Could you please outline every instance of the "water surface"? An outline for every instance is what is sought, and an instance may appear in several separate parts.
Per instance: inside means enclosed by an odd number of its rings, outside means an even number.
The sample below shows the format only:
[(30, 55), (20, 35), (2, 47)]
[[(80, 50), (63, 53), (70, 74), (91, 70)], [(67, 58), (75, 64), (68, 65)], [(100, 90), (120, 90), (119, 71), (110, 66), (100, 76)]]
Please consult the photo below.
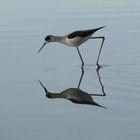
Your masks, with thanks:
[[(4, 140), (27, 139), (27, 140), (50, 139), (54, 140), (59, 139), (78, 139), (82, 140), (87, 139), (103, 139), (107, 140), (112, 139), (116, 140), (120, 139), (135, 140), (139, 139), (140, 135), (140, 122), (139, 124), (140, 113), (139, 109), (140, 103), (140, 72), (139, 37), (140, 31), (139, 27), (140, 23), (140, 2), (137, 0), (132, 1), (128, 0), (110, 1), (95, 1), (91, 0), (83, 1), (66, 1), (62, 0), (58, 2), (55, 1), (43, 0), (36, 2), (32, 0), (28, 1), (20, 1), (14, 0), (10, 2), (6, 0), (0, 4), (1, 13), (0, 11), (0, 39), (1, 37), (0, 46), (0, 139)], [(50, 34), (63, 35), (75, 30), (99, 27), (99, 26), (108, 26), (97, 32), (96, 36), (104, 35), (106, 38), (100, 62), (103, 66), (99, 71), (102, 83), (107, 96), (101, 97), (93, 97), (94, 100), (100, 104), (107, 107), (109, 109), (104, 109), (87, 105), (80, 105), (74, 104), (69, 101), (62, 99), (51, 100), (45, 97), (45, 93), (37, 81), (40, 80), (44, 83), (48, 90), (55, 92), (59, 92), (72, 87), (77, 88), (81, 74), (80, 60), (75, 48), (66, 47), (58, 43), (49, 44), (38, 54), (36, 53), (43, 43), (45, 35)], [(90, 40), (81, 46), (80, 50), (85, 61), (84, 74), (79, 88), (89, 93), (102, 93), (102, 88), (99, 79), (95, 64), (98, 51), (101, 41)]]

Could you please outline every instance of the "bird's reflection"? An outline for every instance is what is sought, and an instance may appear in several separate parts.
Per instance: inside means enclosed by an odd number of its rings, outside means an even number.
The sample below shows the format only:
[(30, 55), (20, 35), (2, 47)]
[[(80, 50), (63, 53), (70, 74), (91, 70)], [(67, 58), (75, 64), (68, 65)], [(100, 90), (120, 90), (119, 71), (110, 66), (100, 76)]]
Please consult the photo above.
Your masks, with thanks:
[(101, 86), (102, 90), (102, 94), (90, 94), (80, 89), (80, 85), (84, 74), (84, 70), (83, 68), (81, 69), (82, 71), (81, 75), (77, 88), (69, 88), (59, 93), (55, 93), (49, 92), (46, 88), (42, 83), (43, 82), (39, 81), (40, 84), (43, 88), (46, 94), (46, 97), (53, 99), (56, 98), (63, 98), (69, 100), (74, 103), (79, 104), (84, 104), (98, 106), (98, 107), (107, 108), (99, 104), (93, 100), (92, 96), (104, 96), (106, 95), (104, 89), (104, 87), (102, 83), (101, 78), (99, 74), (99, 69), (96, 70), (99, 80), (99, 82)]

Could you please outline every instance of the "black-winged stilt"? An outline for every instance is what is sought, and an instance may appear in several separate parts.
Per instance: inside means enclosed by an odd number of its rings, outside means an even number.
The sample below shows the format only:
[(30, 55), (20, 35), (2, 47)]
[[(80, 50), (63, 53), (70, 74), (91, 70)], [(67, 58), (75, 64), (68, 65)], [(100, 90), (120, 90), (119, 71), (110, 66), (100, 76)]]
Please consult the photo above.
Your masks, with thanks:
[(64, 44), (68, 46), (71, 46), (76, 47), (82, 63), (82, 66), (84, 66), (84, 62), (82, 58), (81, 54), (79, 50), (79, 46), (83, 43), (87, 41), (89, 39), (102, 39), (102, 41), (99, 52), (97, 58), (96, 64), (98, 67), (102, 67), (99, 64), (99, 60), (102, 48), (105, 38), (104, 36), (92, 37), (93, 34), (100, 29), (104, 28), (105, 26), (97, 28), (94, 29), (84, 30), (82, 30), (76, 31), (64, 36), (57, 36), (49, 35), (45, 37), (45, 42), (42, 47), (37, 51), (40, 52), (45, 45), (50, 42), (58, 42)]

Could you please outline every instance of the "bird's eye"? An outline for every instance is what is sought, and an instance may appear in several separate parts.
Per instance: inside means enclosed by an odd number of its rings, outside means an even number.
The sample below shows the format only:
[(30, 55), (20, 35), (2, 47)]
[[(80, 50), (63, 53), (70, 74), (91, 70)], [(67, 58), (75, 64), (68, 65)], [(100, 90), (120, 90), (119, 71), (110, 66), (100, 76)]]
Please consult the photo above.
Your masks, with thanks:
[(45, 41), (49, 41), (51, 38), (50, 34), (49, 36), (46, 36)]

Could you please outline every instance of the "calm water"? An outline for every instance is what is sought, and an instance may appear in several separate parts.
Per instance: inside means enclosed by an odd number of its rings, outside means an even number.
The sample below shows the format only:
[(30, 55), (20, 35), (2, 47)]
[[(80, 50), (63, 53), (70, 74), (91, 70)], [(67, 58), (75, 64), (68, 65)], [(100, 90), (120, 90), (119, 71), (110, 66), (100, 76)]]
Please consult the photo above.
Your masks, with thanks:
[[(70, 140), (74, 139), (81, 140), (90, 139), (103, 140), (125, 140), (138, 140), (140, 136), (140, 73), (140, 49), (139, 44), (140, 26), (140, 4), (139, 0), (129, 1), (131, 0), (105, 1), (101, 0), (97, 1), (89, 0), (84, 1), (78, 0), (67, 1), (63, 0), (56, 1), (42, 0), (37, 2), (32, 0), (28, 1), (27, 0), (21, 1), (16, 0), (10, 1), (6, 0), (1, 2), (0, 7), (0, 140), (41, 140), (46, 139), (51, 140), (66, 139)], [(106, 94), (104, 97), (93, 97), (95, 101), (109, 109), (104, 109), (97, 107), (86, 105), (80, 105), (74, 104), (69, 101), (62, 99), (51, 99), (46, 98), (43, 90), (38, 81), (40, 79), (50, 92), (59, 92), (72, 87), (77, 87), (81, 76), (80, 61), (76, 49), (67, 47), (56, 43), (52, 44), (48, 44), (40, 54), (36, 53), (43, 43), (46, 34), (50, 34), (63, 35), (75, 30), (99, 27), (99, 26), (108, 26), (95, 34), (98, 35), (104, 35), (106, 38), (101, 58), (101, 63), (104, 67), (99, 70), (99, 74)], [(84, 73), (81, 83), (80, 88), (89, 93), (103, 93), (96, 70), (95, 64), (98, 50), (100, 45), (100, 41), (91, 40), (82, 45), (80, 49), (85, 62)]]

